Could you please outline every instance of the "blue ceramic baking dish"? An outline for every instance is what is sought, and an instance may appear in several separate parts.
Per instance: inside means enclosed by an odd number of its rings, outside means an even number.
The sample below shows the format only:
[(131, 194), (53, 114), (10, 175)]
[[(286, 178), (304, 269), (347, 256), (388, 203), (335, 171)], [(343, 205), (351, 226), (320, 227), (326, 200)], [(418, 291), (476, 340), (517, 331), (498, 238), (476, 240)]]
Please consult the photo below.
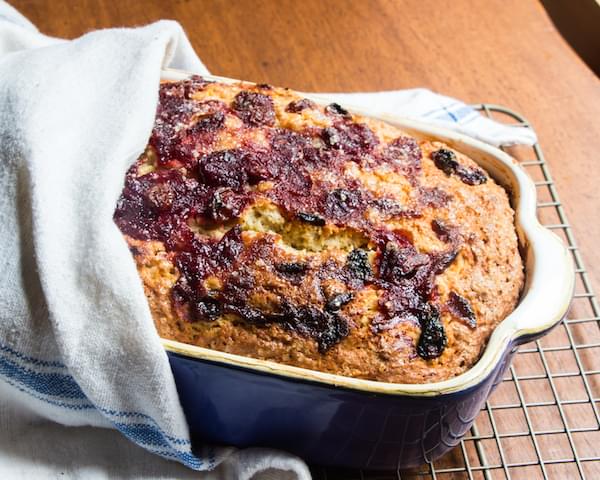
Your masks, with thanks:
[[(392, 469), (410, 467), (434, 460), (458, 444), (506, 370), (518, 345), (544, 335), (566, 315), (573, 292), (575, 273), (569, 253), (558, 237), (540, 225), (536, 217), (536, 192), (534, 184), (510, 156), (498, 149), (452, 131), (410, 120), (388, 116), (376, 116), (421, 138), (437, 139), (470, 156), (491, 174), (510, 194), (516, 213), (516, 226), (526, 267), (526, 284), (518, 306), (495, 330), (480, 360), (465, 373), (446, 381), (428, 384), (395, 384), (351, 378), (238, 356), (163, 339), (170, 361), (182, 405), (194, 442), (240, 446), (262, 446), (288, 450), (315, 464), (373, 469)], [(163, 73), (164, 80), (179, 80), (189, 77), (188, 73), (169, 70)], [(366, 116), (375, 116), (362, 109), (348, 109)], [(318, 103), (329, 103), (326, 98), (312, 95)], [(218, 81), (233, 81), (215, 76)]]

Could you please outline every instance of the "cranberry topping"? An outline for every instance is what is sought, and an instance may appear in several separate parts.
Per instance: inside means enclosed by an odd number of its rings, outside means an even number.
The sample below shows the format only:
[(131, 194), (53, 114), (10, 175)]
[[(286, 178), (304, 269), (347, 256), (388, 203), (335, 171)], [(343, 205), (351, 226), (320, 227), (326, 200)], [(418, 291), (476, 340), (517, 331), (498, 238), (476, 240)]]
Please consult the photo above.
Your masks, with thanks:
[(433, 254), (430, 255), (432, 259), (432, 263), (434, 270), (435, 274), (441, 274), (453, 263), (457, 256), (459, 252), (455, 248), (447, 251)]
[(348, 254), (346, 262), (346, 268), (352, 276), (359, 280), (366, 281), (370, 279), (373, 273), (370, 264), (368, 254), (364, 249), (354, 249)]
[(289, 304), (284, 304), (284, 308), (281, 316), (283, 319), (283, 324), (290, 329), (298, 332), (303, 335), (315, 338), (319, 347), (319, 350), (322, 354), (349, 334), (349, 327), (348, 322), (343, 316), (336, 313), (332, 313), (309, 306), (296, 306)]
[(429, 188), (425, 187), (419, 187), (419, 198), (420, 202), (423, 206), (436, 208), (440, 208), (445, 207), (452, 198), (450, 194), (441, 189), (437, 187), (433, 187)]
[[(273, 158), (281, 167), (286, 166), (303, 169), (309, 167), (305, 164), (305, 160), (313, 157), (315, 149), (310, 142), (310, 138), (296, 132), (282, 129), (274, 129), (271, 134), (270, 145)], [(284, 169), (280, 168), (281, 172)]]
[(321, 138), (327, 147), (340, 150), (347, 154), (354, 156), (363, 153), (367, 153), (372, 150), (379, 143), (377, 138), (370, 128), (366, 124), (356, 123), (339, 123), (330, 127), (324, 128), (321, 134)]
[(177, 170), (158, 171), (136, 178), (132, 171), (127, 175), (124, 189), (117, 205), (114, 217), (117, 224), (123, 232), (136, 238), (161, 240), (166, 241), (174, 225), (173, 221), (167, 222), (167, 220), (187, 215), (189, 211), (202, 203), (202, 196), (203, 190), (195, 180), (186, 178)]
[(248, 179), (245, 168), (244, 153), (239, 150), (225, 150), (211, 153), (202, 157), (199, 161), (198, 165), (200, 178), (206, 185), (217, 187), (229, 187), (235, 189), (239, 189), (247, 183)]
[[(180, 275), (172, 294), (176, 305), (189, 309), (191, 321), (211, 321), (226, 313), (239, 314), (245, 321), (261, 325), (275, 323), (314, 339), (323, 353), (349, 334), (350, 323), (340, 312), (367, 283), (380, 291), (379, 314), (371, 326), (376, 331), (387, 330), (401, 321), (417, 322), (423, 330), (416, 351), (424, 359), (434, 358), (442, 353), (446, 340), (437, 309), (433, 305), (437, 300), (433, 279), (455, 261), (461, 237), (440, 221), (432, 221), (432, 228), (448, 246), (448, 250), (426, 254), (418, 252), (406, 232), (374, 229), (366, 214), (368, 209), (376, 209), (383, 218), (408, 218), (420, 216), (423, 206), (441, 207), (452, 198), (441, 189), (420, 187), (418, 180), (421, 170), (421, 151), (416, 141), (408, 137), (397, 138), (388, 145), (380, 145), (377, 137), (366, 124), (353, 123), (347, 111), (334, 103), (325, 109), (334, 124), (326, 129), (311, 128), (298, 132), (275, 127), (275, 111), (267, 86), (257, 86), (263, 93), (245, 90), (237, 94), (230, 108), (219, 100), (197, 101), (191, 97), (207, 84), (200, 79), (161, 86), (156, 121), (149, 144), (158, 158), (157, 171), (137, 177), (137, 165), (129, 171), (115, 214), (115, 221), (123, 232), (135, 238), (161, 240), (172, 257)], [(287, 218), (322, 227), (328, 223), (360, 231), (375, 249), (375, 270), (371, 267), (368, 251), (357, 247), (349, 253), (344, 264), (330, 259), (319, 265), (293, 262), (273, 264), (273, 237), (266, 235), (244, 244), (240, 227), (234, 226), (219, 240), (193, 233), (188, 224), (192, 219), (203, 226), (233, 225), (248, 205), (260, 196), (270, 199)], [(259, 258), (262, 265), (293, 285), (312, 281), (318, 288), (322, 282), (335, 280), (345, 286), (342, 293), (327, 293), (321, 303), (299, 306), (283, 299), (273, 312), (264, 312), (249, 303), (250, 293), (264, 287), (254, 277)], [(407, 206), (388, 198), (376, 198), (357, 180), (346, 177), (345, 165), (349, 161), (359, 162), (365, 169), (383, 161), (405, 174), (419, 195)], [(263, 130), (268, 146), (243, 136), (237, 148), (215, 151), (214, 145), (225, 125), (226, 115), (237, 114), (247, 126), (269, 126)], [(453, 166), (451, 158), (436, 162), (467, 183), (478, 184), (478, 172)], [(309, 99), (289, 103), (285, 110), (293, 113), (316, 107)], [(447, 306), (468, 315), (468, 308), (454, 298)], [(219, 281), (217, 290), (207, 290), (204, 281), (214, 275)], [(263, 181), (270, 181), (266, 188), (254, 186)]]
[(274, 265), (275, 269), (279, 274), (290, 282), (295, 285), (299, 285), (303, 280), (305, 276), (308, 272), (309, 268), (308, 264), (304, 263), (292, 262), (287, 263), (280, 263)]
[(457, 173), (460, 178), (464, 183), (472, 186), (477, 185), (483, 184), (487, 182), (487, 177), (483, 171), (479, 169), (472, 168), (472, 169), (461, 166), (458, 170)]
[(189, 134), (196, 136), (201, 134), (212, 133), (217, 131), (223, 128), (225, 123), (225, 114), (221, 111), (217, 111), (211, 114), (206, 114), (200, 117), (197, 121), (189, 130)]
[(313, 225), (318, 226), (325, 226), (326, 222), (323, 218), (315, 214), (302, 212), (298, 212), (296, 215), (297, 218), (303, 222)]
[(354, 294), (351, 292), (347, 292), (339, 294), (334, 296), (328, 300), (325, 307), (327, 311), (332, 313), (334, 312), (338, 312), (341, 308), (347, 304), (354, 298)]
[(459, 164), (457, 160), (454, 152), (446, 149), (440, 149), (431, 153), (431, 157), (435, 165), (447, 175), (456, 174), (465, 184), (472, 185), (478, 185), (487, 182), (487, 177), (481, 169), (475, 168), (469, 168)]
[(417, 352), (423, 359), (433, 359), (439, 357), (443, 352), (447, 344), (447, 340), (443, 326), (440, 320), (438, 309), (430, 305), (429, 308), (422, 311), (419, 317), (419, 321), (421, 325), (421, 333), (417, 348)]
[(383, 219), (400, 218), (417, 218), (423, 215), (420, 209), (408, 207), (395, 200), (387, 198), (379, 198), (371, 201), (371, 206), (375, 207), (379, 212)]
[(349, 191), (344, 189), (338, 188), (327, 193), (324, 203), (324, 211), (326, 216), (336, 221), (342, 221), (346, 220), (351, 216), (362, 213), (366, 206), (361, 194), (360, 190)]
[(256, 151), (252, 152), (248, 151), (244, 154), (244, 166), (250, 184), (254, 185), (260, 182), (260, 181), (273, 179), (278, 177), (281, 169), (281, 165), (273, 160), (273, 157), (268, 152), (262, 151)]
[(450, 292), (447, 303), (447, 307), (451, 314), (456, 317), (465, 321), (469, 327), (474, 328), (477, 326), (476, 316), (468, 300), (454, 292)]
[(455, 172), (459, 165), (454, 152), (446, 149), (440, 149), (431, 153), (431, 157), (434, 162), (435, 166), (449, 176)]
[(304, 98), (305, 99), (291, 101), (286, 107), (286, 112), (293, 113), (299, 113), (305, 109), (312, 109), (316, 108), (315, 103), (308, 99)]
[(338, 104), (336, 103), (331, 103), (325, 107), (325, 112), (328, 114), (346, 117), (347, 118), (351, 118), (351, 116), (347, 110)]
[[(159, 91), (159, 101), (154, 128), (150, 139), (150, 143), (156, 151), (159, 164), (167, 166), (174, 162), (187, 166), (193, 165), (195, 159), (194, 152), (208, 148), (213, 143), (217, 131), (224, 126), (224, 111), (227, 107), (221, 102), (212, 100), (203, 102), (195, 101), (189, 98), (193, 92), (201, 89), (208, 83), (197, 79), (184, 82), (167, 83), (161, 84)], [(192, 120), (197, 115), (201, 116), (197, 123), (193, 125)]]
[(382, 253), (379, 264), (379, 277), (389, 282), (393, 282), (401, 278), (406, 278), (414, 274), (418, 268), (425, 266), (429, 266), (430, 262), (430, 256), (418, 253), (412, 245), (398, 245), (397, 243), (387, 242)]
[(275, 114), (273, 102), (270, 96), (260, 93), (243, 90), (236, 95), (232, 104), (232, 108), (245, 123), (251, 126), (259, 126), (263, 125), (272, 126), (275, 121)]
[(432, 229), (437, 236), (440, 240), (446, 243), (454, 243), (457, 239), (458, 235), (457, 228), (453, 227), (438, 219), (434, 219), (431, 223)]
[(381, 242), (386, 241), (379, 257), (379, 274), (377, 282), (383, 292), (378, 302), (383, 315), (372, 326), (375, 331), (388, 329), (400, 322), (418, 320), (421, 327), (421, 335), (417, 347), (417, 354), (425, 359), (431, 359), (441, 355), (446, 344), (445, 332), (440, 322), (437, 309), (430, 303), (434, 290), (434, 276), (441, 272), (451, 260), (444, 255), (422, 254), (417, 251), (408, 239), (400, 233), (393, 235), (388, 232), (381, 234)]
[(308, 270), (308, 264), (304, 263), (292, 262), (286, 263), (279, 263), (274, 265), (276, 271), (286, 278), (294, 283), (299, 283)]
[(416, 140), (410, 137), (399, 137), (390, 143), (387, 147), (383, 156), (385, 160), (397, 168), (406, 175), (412, 184), (416, 184), (416, 177), (421, 171), (421, 166), (422, 152)]
[(239, 217), (242, 212), (251, 199), (252, 194), (240, 193), (228, 188), (223, 188), (214, 190), (209, 203), (203, 213), (205, 217), (209, 220), (217, 222), (226, 222)]
[(199, 320), (210, 321), (215, 320), (222, 312), (221, 304), (216, 300), (209, 297), (205, 297), (200, 299), (189, 302), (191, 315), (194, 321), (201, 321)]
[(224, 235), (216, 245), (215, 253), (217, 256), (218, 265), (223, 268), (231, 267), (243, 250), (243, 244), (241, 238), (241, 230), (239, 226), (235, 226)]
[(180, 97), (186, 99), (190, 99), (193, 93), (201, 91), (209, 84), (214, 82), (206, 80), (198, 75), (193, 75), (188, 79), (183, 81), (162, 83), (160, 87), (160, 95)]

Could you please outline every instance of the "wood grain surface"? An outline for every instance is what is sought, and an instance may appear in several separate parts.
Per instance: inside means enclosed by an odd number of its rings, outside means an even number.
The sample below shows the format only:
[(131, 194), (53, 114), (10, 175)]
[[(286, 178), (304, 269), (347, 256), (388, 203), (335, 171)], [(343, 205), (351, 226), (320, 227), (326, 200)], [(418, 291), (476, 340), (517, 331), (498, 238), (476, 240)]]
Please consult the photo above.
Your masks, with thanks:
[(541, 5), (533, 0), (357, 0), (353, 1), (295, 0), (268, 1), (252, 0), (225, 1), (221, 0), (135, 1), (91, 0), (10, 0), (22, 12), (46, 34), (72, 38), (98, 28), (141, 25), (164, 18), (175, 19), (183, 25), (194, 47), (211, 72), (236, 78), (265, 82), (307, 91), (369, 91), (415, 87), (425, 87), (475, 103), (485, 102), (505, 105), (521, 113), (530, 120), (537, 132), (595, 287), (600, 286), (600, 82), (576, 55), (557, 32)]

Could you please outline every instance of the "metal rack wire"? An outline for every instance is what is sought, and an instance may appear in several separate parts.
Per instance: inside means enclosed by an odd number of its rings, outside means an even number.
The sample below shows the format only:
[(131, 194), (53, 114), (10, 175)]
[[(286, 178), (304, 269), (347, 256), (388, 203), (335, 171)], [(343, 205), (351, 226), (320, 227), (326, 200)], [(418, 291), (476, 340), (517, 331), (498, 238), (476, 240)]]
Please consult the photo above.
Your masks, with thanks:
[[(312, 472), (316, 480), (334, 480), (453, 479), (587, 479), (600, 478), (600, 417), (598, 406), (600, 399), (600, 309), (541, 148), (537, 143), (531, 148), (509, 149), (534, 180), (538, 191), (538, 216), (543, 224), (562, 237), (572, 254), (577, 276), (576, 290), (572, 306), (566, 319), (546, 337), (521, 347), (515, 357), (512, 365), (480, 413), (471, 431), (455, 449), (437, 461), (409, 471), (379, 472), (355, 471), (313, 467)], [(488, 117), (511, 124), (533, 128), (519, 113), (497, 105), (482, 104), (474, 106)]]

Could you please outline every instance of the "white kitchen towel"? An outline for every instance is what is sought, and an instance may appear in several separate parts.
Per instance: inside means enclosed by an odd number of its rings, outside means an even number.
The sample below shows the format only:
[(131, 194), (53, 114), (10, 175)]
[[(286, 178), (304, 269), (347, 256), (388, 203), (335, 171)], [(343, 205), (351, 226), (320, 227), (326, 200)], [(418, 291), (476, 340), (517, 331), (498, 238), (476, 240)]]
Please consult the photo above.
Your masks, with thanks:
[[(203, 74), (207, 72), (177, 22), (162, 21), (140, 29), (115, 29), (93, 32), (70, 42), (41, 35), (30, 22), (0, 0), (0, 282), (0, 400), (19, 404), (21, 409), (65, 425), (114, 428), (144, 449), (197, 470), (209, 470), (224, 461), (223, 476), (249, 480), (256, 473), (286, 472), (297, 480), (311, 477), (306, 466), (292, 455), (265, 450), (237, 451), (207, 446), (192, 451), (187, 428), (165, 352), (160, 345), (130, 253), (111, 217), (122, 186), (125, 171), (146, 145), (154, 118), (160, 69), (167, 66)], [(449, 126), (467, 133), (477, 124), (477, 135), (493, 144), (535, 142), (529, 130), (486, 121), (462, 103), (422, 90), (335, 97), (341, 102), (348, 97), (353, 104), (364, 102), (388, 112), (392, 104), (400, 115), (450, 120)], [(0, 417), (0, 424), (11, 421), (10, 414)]]

